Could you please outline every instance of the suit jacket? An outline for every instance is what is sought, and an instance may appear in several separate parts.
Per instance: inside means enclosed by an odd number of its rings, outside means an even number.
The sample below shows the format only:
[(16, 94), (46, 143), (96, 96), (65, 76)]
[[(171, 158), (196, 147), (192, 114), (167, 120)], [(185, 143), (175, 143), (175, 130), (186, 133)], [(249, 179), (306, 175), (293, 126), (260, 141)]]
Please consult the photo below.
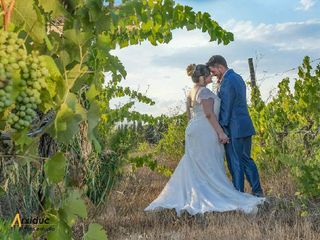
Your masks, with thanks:
[(219, 118), (219, 122), (225, 131), (227, 135), (231, 138), (241, 138), (251, 136), (255, 134), (255, 130), (251, 119), (248, 110), (246, 99), (246, 86), (244, 81), (240, 75), (236, 73), (230, 68), (225, 74), (223, 79), (221, 83), (220, 90), (218, 93), (218, 95), (221, 100), (221, 104)]

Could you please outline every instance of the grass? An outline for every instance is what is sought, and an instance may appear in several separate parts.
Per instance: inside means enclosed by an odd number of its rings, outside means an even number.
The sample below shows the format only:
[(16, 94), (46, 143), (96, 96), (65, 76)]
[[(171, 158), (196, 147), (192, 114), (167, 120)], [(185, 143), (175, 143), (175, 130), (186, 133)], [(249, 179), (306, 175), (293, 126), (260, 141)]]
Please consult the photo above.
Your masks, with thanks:
[[(255, 216), (242, 214), (238, 212), (218, 213), (208, 213), (202, 216), (191, 216), (184, 213), (179, 219), (173, 210), (167, 210), (156, 213), (145, 213), (143, 210), (150, 202), (156, 198), (161, 191), (168, 180), (168, 178), (153, 172), (145, 168), (141, 168), (134, 172), (128, 171), (123, 179), (112, 193), (107, 202), (98, 208), (91, 207), (91, 220), (101, 224), (107, 231), (109, 239), (114, 240), (137, 240), (147, 239), (158, 240), (162, 239), (187, 240), (191, 239), (204, 240), (227, 239), (225, 240), (242, 239), (254, 240), (259, 239), (277, 239), (281, 240), (290, 239), (301, 239), (316, 240), (320, 239), (320, 203), (307, 204), (302, 202), (294, 195), (295, 191), (295, 187), (293, 183), (285, 172), (280, 173), (276, 176), (268, 177), (262, 175), (262, 182), (264, 189), (268, 196), (269, 204), (264, 205)], [(177, 163), (171, 162), (166, 164), (173, 168)]]

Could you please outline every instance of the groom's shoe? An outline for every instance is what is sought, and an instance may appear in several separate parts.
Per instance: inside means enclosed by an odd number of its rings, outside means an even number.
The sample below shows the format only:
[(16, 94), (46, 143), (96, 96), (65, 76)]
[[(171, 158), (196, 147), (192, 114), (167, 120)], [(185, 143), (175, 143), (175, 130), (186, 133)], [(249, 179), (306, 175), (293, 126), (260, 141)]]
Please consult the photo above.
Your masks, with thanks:
[(257, 197), (264, 197), (263, 191), (259, 191), (261, 192), (254, 192), (251, 194)]

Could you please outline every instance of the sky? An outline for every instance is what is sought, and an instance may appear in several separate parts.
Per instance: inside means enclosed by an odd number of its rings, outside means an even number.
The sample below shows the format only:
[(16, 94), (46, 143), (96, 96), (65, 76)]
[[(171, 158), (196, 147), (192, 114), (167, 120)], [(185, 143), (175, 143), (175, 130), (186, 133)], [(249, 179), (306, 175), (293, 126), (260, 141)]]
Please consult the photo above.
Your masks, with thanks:
[[(256, 72), (257, 82), (262, 94), (263, 100), (268, 101), (276, 92), (277, 84), (285, 77), (290, 77), (293, 85), (297, 70), (290, 70), (301, 65), (304, 56), (308, 55), (313, 60), (320, 58), (320, 0), (254, 0), (178, 0), (174, 2), (193, 7), (195, 11), (208, 12), (225, 30), (233, 32), (235, 40), (227, 45), (219, 45), (215, 42), (209, 42), (209, 35), (198, 30), (188, 31), (183, 29), (173, 30), (173, 38), (171, 43), (154, 46), (147, 42), (143, 42), (142, 44), (121, 49), (116, 49), (112, 53), (117, 55), (126, 68), (128, 75), (122, 82), (121, 86), (128, 86), (143, 93), (154, 100), (156, 104), (152, 106), (136, 103), (133, 109), (140, 112), (155, 115), (166, 114), (170, 115), (183, 112), (185, 107), (185, 92), (193, 86), (191, 79), (186, 74), (186, 66), (191, 63), (205, 63), (213, 55), (219, 54), (225, 57), (229, 66), (242, 76), (245, 81), (249, 81), (248, 58), (253, 58)], [(114, 99), (111, 103), (111, 107), (118, 107), (129, 100), (123, 97), (122, 99)], [(316, 60), (311, 65), (316, 66), (320, 61)], [(207, 87), (214, 89), (213, 84)]]

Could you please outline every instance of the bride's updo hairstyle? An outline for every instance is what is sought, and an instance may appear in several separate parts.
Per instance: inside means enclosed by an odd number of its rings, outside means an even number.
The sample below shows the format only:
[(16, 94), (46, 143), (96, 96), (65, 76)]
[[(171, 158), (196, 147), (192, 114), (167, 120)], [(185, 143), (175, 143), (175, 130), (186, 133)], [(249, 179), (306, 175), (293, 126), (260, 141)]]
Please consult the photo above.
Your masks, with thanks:
[(199, 78), (202, 76), (206, 77), (210, 75), (210, 71), (208, 67), (209, 66), (207, 66), (203, 64), (197, 64), (199, 65), (193, 64), (189, 64), (187, 68), (187, 75), (191, 77), (193, 82), (196, 83), (200, 82), (199, 81)]

